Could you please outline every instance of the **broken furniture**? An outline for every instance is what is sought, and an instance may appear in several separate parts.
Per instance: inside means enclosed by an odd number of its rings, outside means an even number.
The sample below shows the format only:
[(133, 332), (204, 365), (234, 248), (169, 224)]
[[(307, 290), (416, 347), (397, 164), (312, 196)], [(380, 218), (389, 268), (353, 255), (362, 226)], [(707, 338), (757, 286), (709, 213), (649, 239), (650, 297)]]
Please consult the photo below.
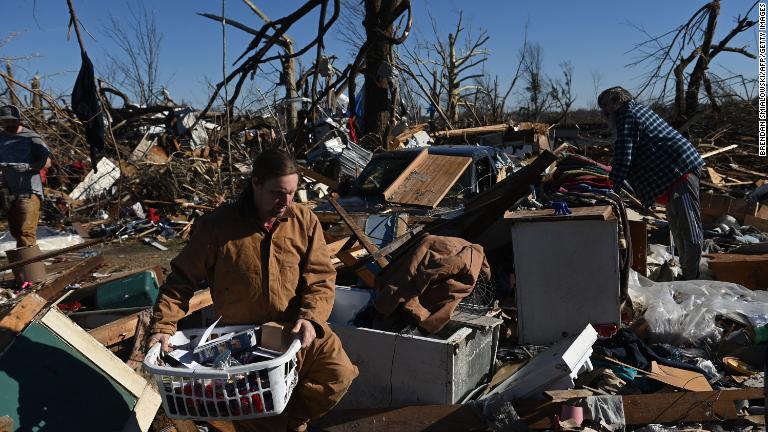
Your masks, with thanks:
[(518, 313), (518, 342), (539, 345), (549, 345), (561, 339), (578, 333), (588, 324), (615, 330), (620, 326), (620, 291), (618, 233), (617, 223), (610, 206), (573, 208), (573, 214), (555, 216), (552, 209), (531, 211), (507, 212), (504, 217), (504, 222), (510, 225), (514, 257), (516, 302)]
[(557, 390), (566, 390), (574, 387), (574, 381), (580, 373), (593, 370), (590, 359), (593, 344), (597, 341), (597, 332), (591, 325), (587, 324), (580, 333), (560, 341), (545, 351), (537, 355), (513, 375), (482, 398), (491, 400), (495, 397), (502, 397), (506, 400), (533, 399), (538, 399), (542, 397), (544, 391)]
[(100, 430), (147, 431), (160, 403), (160, 398), (154, 388), (106, 348), (54, 307), (46, 307), (46, 300), (31, 292), (0, 321), (0, 330), (8, 344), (0, 358), (0, 414), (11, 416), (16, 430), (33, 430), (40, 427), (51, 431)]
[[(356, 314), (355, 308), (363, 308), (367, 303), (360, 293), (340, 288), (336, 293), (334, 307), (329, 324), (340, 339), (351, 361), (357, 365), (360, 373), (339, 405), (337, 409), (395, 407), (410, 405), (447, 404), (460, 403), (493, 369), (501, 320), (491, 317), (481, 317), (471, 322), (451, 320), (439, 334), (426, 336), (409, 335), (358, 327), (349, 324), (349, 317)], [(340, 311), (336, 308), (353, 310)]]

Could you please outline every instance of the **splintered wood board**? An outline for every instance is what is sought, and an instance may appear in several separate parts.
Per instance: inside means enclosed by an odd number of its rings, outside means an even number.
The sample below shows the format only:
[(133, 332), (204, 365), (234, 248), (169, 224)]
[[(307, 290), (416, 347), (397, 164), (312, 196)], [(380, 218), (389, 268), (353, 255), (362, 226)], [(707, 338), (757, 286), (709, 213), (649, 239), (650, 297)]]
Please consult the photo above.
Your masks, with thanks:
[(435, 208), (468, 167), (472, 160), (471, 157), (429, 154), (425, 149), (384, 192), (385, 200), (393, 203), (415, 205)]

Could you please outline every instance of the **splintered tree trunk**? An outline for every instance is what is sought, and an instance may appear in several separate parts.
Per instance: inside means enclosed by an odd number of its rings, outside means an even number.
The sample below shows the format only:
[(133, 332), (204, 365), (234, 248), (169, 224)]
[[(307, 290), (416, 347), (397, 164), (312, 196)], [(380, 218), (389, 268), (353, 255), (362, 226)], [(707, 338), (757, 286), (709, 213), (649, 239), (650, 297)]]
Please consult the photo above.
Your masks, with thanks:
[[(387, 77), (381, 74), (382, 64), (387, 63), (392, 66), (392, 43), (375, 29), (380, 28), (391, 37), (393, 30), (391, 25), (384, 27), (400, 0), (365, 0), (366, 22), (366, 36), (371, 45), (365, 57), (365, 65), (364, 112), (363, 119), (364, 133), (380, 136), (382, 144), (389, 142), (389, 137), (385, 136), (390, 118), (390, 105), (395, 102), (390, 100), (390, 95)], [(350, 95), (351, 100), (354, 95)]]
[[(296, 85), (296, 79), (295, 58), (289, 56), (294, 54), (293, 44), (289, 42), (286, 42), (284, 48), (289, 58), (281, 60), (284, 75), (285, 97), (288, 99), (292, 99), (297, 97)], [(297, 125), (297, 115), (296, 102), (286, 103), (285, 110), (287, 129), (294, 129)]]
[(40, 84), (40, 80), (39, 76), (35, 76), (31, 82), (32, 96), (32, 106), (34, 110), (34, 114), (39, 120), (43, 120), (42, 108), (41, 93)]
[(705, 73), (708, 68), (710, 59), (708, 54), (710, 51), (720, 9), (719, 1), (713, 1), (710, 7), (707, 24), (705, 31), (700, 54), (688, 81), (688, 87), (685, 93), (685, 104), (679, 112), (683, 113), (685, 118), (689, 118), (698, 110), (700, 88), (705, 77)]
[(6, 84), (9, 91), (9, 97), (11, 105), (19, 106), (19, 100), (17, 95), (15, 91), (15, 87), (12, 79), (14, 78), (13, 73), (12, 67), (10, 62), (6, 62), (6, 69), (7, 75), (10, 79), (6, 79)]

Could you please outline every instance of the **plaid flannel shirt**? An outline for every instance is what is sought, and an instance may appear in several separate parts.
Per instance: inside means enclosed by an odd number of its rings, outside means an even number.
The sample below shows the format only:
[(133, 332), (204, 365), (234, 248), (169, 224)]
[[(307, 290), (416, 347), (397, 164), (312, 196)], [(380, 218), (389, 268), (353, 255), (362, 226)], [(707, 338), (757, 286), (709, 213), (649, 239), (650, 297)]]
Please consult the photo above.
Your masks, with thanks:
[(637, 198), (646, 206), (650, 206), (659, 197), (679, 178), (689, 172), (698, 173), (704, 163), (697, 151), (690, 142), (649, 108), (635, 101), (630, 101), (624, 109), (617, 113), (617, 136), (614, 146), (614, 153), (610, 178), (614, 183), (614, 188), (618, 190), (624, 180), (628, 181), (637, 194)]

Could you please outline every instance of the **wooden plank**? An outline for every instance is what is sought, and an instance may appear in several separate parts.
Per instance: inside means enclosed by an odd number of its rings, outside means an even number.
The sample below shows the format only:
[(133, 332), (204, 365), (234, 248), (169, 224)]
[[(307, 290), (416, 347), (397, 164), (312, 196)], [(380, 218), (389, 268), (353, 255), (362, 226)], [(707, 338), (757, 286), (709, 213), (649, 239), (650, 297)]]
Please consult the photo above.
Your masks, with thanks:
[(461, 129), (438, 131), (431, 134), (434, 138), (448, 138), (464, 136), (469, 136), (499, 132), (503, 132), (510, 128), (508, 124), (505, 123), (501, 124)]
[(107, 239), (102, 237), (101, 239), (89, 241), (61, 249), (45, 253), (42, 254), (36, 257), (11, 263), (0, 267), (0, 271), (3, 271), (17, 267), (31, 263), (40, 261), (58, 256), (62, 254), (94, 246), (103, 242)]
[(691, 391), (712, 391), (713, 389), (704, 375), (700, 373), (691, 371), (658, 364), (656, 361), (652, 361), (650, 378), (680, 389)]
[(610, 220), (614, 218), (611, 206), (601, 206), (579, 207), (571, 208), (572, 214), (568, 215), (554, 215), (554, 210), (550, 209), (519, 211), (507, 211), (504, 215), (504, 220), (512, 222), (535, 222), (539, 221), (546, 222), (565, 220)]
[(563, 402), (572, 399), (589, 397), (595, 394), (591, 390), (581, 389), (570, 389), (568, 390), (552, 390), (544, 391), (544, 394), (548, 396), (553, 402)]
[[(415, 166), (412, 163), (384, 193), (384, 198), (389, 202), (435, 208), (445, 196), (466, 170), (472, 161), (471, 157), (430, 154), (419, 164)], [(393, 187), (396, 182), (397, 186)]]
[(768, 233), (768, 220), (754, 216), (749, 215), (745, 215), (744, 220), (744, 224), (752, 226), (761, 231)]
[(344, 247), (350, 238), (351, 237), (346, 237), (339, 240), (333, 242), (326, 245), (329, 253), (331, 256), (335, 256), (338, 252), (346, 248)]
[(706, 167), (706, 170), (709, 176), (713, 183), (719, 186), (723, 186), (724, 181), (723, 178), (714, 168), (710, 167)]
[[(199, 432), (199, 430), (193, 421), (189, 420), (175, 419), (168, 419), (174, 424), (172, 425), (176, 428), (176, 432)], [(234, 427), (231, 422), (217, 422), (220, 423), (224, 423), (230, 425), (232, 431), (234, 432)]]
[[(372, 243), (363, 230), (353, 221), (348, 213), (338, 203), (335, 199), (331, 198), (328, 200), (345, 223), (347, 225), (363, 247), (370, 254), (375, 253), (378, 249), (376, 245)], [(379, 266), (383, 268), (388, 264), (388, 260), (383, 257), (379, 257), (376, 261)]]
[(141, 397), (146, 386), (146, 381), (95, 339), (55, 308), (51, 308), (40, 320), (43, 324), (90, 360), (136, 397)]
[(10, 310), (0, 321), (0, 352), (4, 351), (7, 346), (14, 340), (17, 335), (21, 333), (40, 311), (44, 309), (47, 303), (46, 300), (35, 293), (28, 293), (25, 297)]
[(768, 289), (768, 254), (758, 254), (754, 255), (738, 254), (709, 254), (704, 256), (709, 258), (708, 266), (712, 271), (716, 279), (721, 281), (737, 283), (751, 289)]
[(701, 157), (703, 159), (725, 152), (726, 152), (735, 148), (739, 146), (737, 144), (733, 144), (728, 146), (715, 150), (702, 154)]
[[(624, 408), (625, 421), (627, 425), (644, 425), (654, 423), (663, 424), (667, 423), (719, 421), (738, 418), (738, 414), (735, 408), (734, 401), (740, 400), (763, 399), (762, 388), (692, 392), (677, 392), (628, 395), (622, 396)], [(530, 429), (551, 429), (555, 427), (554, 415), (560, 413), (560, 403), (529, 401), (523, 401), (515, 404), (521, 417), (527, 422)]]
[(747, 215), (755, 215), (757, 208), (757, 204), (749, 202), (744, 199), (734, 198), (724, 195), (703, 193), (700, 196), (701, 215), (704, 222), (709, 222), (727, 214), (732, 216), (738, 220), (743, 221)]
[(132, 411), (132, 414), (128, 421), (123, 428), (123, 432), (143, 432), (148, 431), (157, 412), (161, 404), (161, 398), (159, 394), (154, 388), (153, 383), (147, 383)]
[(232, 422), (222, 421), (209, 421), (208, 424), (212, 426), (216, 431), (221, 432), (237, 432)]
[(739, 172), (756, 176), (760, 178), (764, 178), (766, 175), (766, 173), (762, 173), (743, 168), (735, 164), (729, 164), (729, 167), (734, 170)]
[(488, 427), (484, 420), (478, 416), (472, 407), (465, 405), (427, 405), (423, 406), (411, 406), (399, 408), (361, 409), (335, 410), (312, 423), (312, 427), (327, 432), (404, 432), (430, 431), (453, 432), (487, 431)]
[[(108, 324), (92, 329), (88, 333), (105, 346), (110, 346), (133, 337), (140, 317), (141, 311), (133, 314), (117, 320)], [(201, 290), (196, 292), (190, 301), (188, 315), (212, 304), (212, 301), (209, 289)]]
[(693, 392), (660, 393), (622, 396), (624, 406), (626, 425), (641, 425), (653, 423), (669, 423), (701, 421), (719, 421), (723, 419), (736, 419), (737, 415), (733, 402), (738, 400), (763, 399), (762, 389), (753, 388), (749, 389), (711, 391)]
[(324, 184), (334, 190), (338, 190), (339, 186), (338, 181), (332, 179), (328, 177), (314, 171), (308, 168), (298, 165), (299, 173), (303, 176), (305, 176)]
[(396, 178), (384, 192), (383, 194), (385, 198), (390, 195), (392, 191), (400, 187), (400, 186), (407, 176), (407, 174), (414, 170), (417, 167), (421, 165), (422, 161), (426, 159), (428, 155), (428, 149), (425, 148), (414, 158), (404, 170), (402, 174)]
[(354, 268), (355, 273), (356, 273), (367, 287), (372, 288), (376, 285), (375, 284), (376, 277), (372, 271), (365, 267), (356, 267), (358, 261), (348, 250), (343, 250), (336, 253), (336, 257), (346, 266), (350, 268)]
[(81, 280), (91, 273), (92, 271), (101, 266), (104, 262), (104, 257), (100, 255), (85, 259), (76, 264), (57, 278), (45, 284), (37, 293), (47, 301), (55, 301), (61, 296), (65, 288), (71, 284)]

